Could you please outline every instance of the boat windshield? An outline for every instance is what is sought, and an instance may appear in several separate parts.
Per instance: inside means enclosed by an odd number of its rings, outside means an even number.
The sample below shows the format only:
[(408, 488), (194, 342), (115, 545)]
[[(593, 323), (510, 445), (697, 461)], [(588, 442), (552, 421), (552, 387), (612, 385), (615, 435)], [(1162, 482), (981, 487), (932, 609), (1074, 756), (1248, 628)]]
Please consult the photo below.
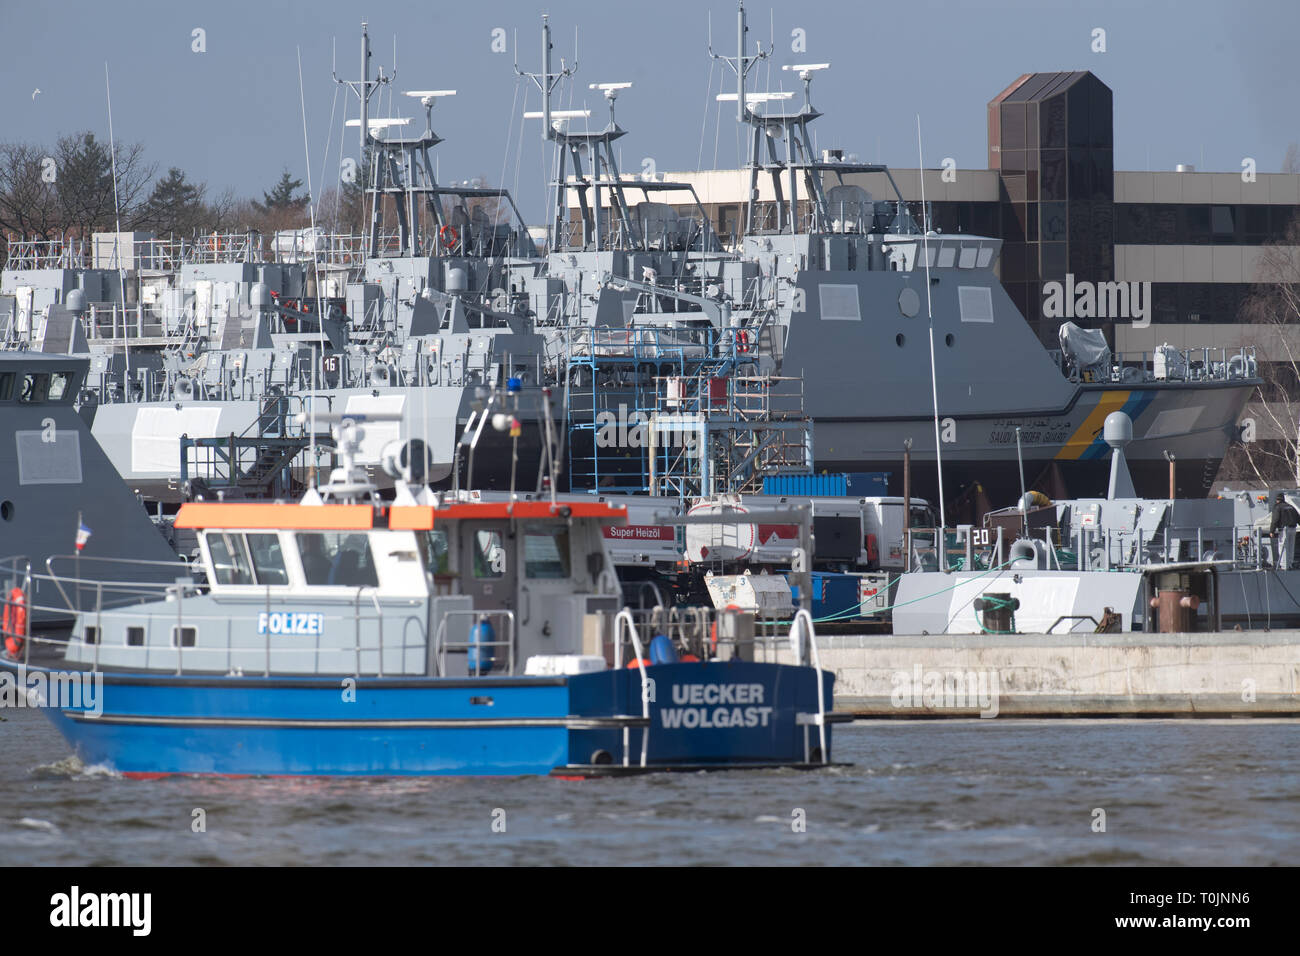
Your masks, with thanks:
[(525, 528), (524, 554), (526, 578), (564, 579), (570, 576), (570, 563), (569, 530), (564, 526), (550, 527), (539, 526)]
[(304, 532), (296, 535), (307, 585), (321, 586), (378, 587), (378, 582), (373, 558), (366, 534), (334, 532)]
[(451, 570), (448, 537), (446, 530), (435, 529), (416, 535), (421, 555), (426, 571), (438, 575), (448, 574)]

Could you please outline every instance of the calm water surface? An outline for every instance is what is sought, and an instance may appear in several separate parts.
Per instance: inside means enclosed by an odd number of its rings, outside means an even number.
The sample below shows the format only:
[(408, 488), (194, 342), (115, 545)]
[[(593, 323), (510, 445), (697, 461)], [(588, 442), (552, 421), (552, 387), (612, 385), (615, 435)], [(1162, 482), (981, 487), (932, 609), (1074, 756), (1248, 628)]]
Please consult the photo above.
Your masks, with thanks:
[[(836, 727), (836, 757), (855, 766), (819, 772), (728, 772), (572, 782), (544, 778), (323, 780), (173, 778), (140, 782), (81, 765), (38, 710), (5, 710), (0, 727), (0, 865), (540, 864), (701, 865), (810, 864), (1169, 864), (1236, 865), (1294, 864), (1300, 853), (1300, 721), (885, 721)], [(1106, 810), (1106, 833), (1092, 833), (1093, 808)], [(207, 831), (192, 832), (193, 810), (205, 810)], [(493, 820), (504, 820), (505, 832), (493, 832)]]

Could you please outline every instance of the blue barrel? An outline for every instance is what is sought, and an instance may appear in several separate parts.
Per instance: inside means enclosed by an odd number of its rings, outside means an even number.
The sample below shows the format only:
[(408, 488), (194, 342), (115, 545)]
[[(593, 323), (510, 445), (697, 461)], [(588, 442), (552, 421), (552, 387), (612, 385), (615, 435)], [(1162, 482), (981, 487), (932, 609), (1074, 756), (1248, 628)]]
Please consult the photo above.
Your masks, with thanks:
[(677, 663), (679, 659), (676, 649), (671, 640), (665, 635), (660, 634), (653, 637), (649, 650), (649, 657), (652, 664), (666, 664)]
[(467, 654), (467, 668), (470, 675), (490, 672), (495, 664), (495, 631), (488, 619), (484, 616), (472, 627), (469, 637), (469, 646)]

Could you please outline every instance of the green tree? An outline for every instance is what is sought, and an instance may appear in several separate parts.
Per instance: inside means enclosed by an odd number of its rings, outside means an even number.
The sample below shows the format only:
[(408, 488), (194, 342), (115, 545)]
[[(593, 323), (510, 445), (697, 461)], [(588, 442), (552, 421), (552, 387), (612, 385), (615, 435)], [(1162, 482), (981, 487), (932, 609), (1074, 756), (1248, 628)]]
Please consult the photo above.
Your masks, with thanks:
[(204, 201), (206, 184), (190, 182), (183, 171), (176, 167), (170, 167), (166, 176), (157, 180), (144, 204), (141, 216), (142, 222), (160, 236), (172, 234), (187, 235), (205, 226), (209, 211)]
[(254, 202), (255, 208), (261, 213), (296, 212), (305, 209), (310, 200), (309, 195), (295, 196), (296, 191), (303, 185), (301, 180), (292, 178), (289, 171), (285, 168), (279, 181), (269, 193), (263, 193), (263, 203)]

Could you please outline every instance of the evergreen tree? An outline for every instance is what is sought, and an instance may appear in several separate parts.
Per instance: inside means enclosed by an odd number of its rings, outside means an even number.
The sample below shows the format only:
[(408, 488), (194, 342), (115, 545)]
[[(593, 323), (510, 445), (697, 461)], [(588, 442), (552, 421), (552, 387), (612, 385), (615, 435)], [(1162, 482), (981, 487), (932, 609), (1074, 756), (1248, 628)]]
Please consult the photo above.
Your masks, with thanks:
[(301, 180), (293, 179), (286, 168), (280, 180), (269, 193), (263, 193), (263, 203), (253, 202), (254, 207), (261, 213), (286, 212), (295, 212), (305, 209), (310, 200), (309, 195), (295, 196), (295, 192), (303, 185)]
[(183, 171), (171, 166), (166, 176), (158, 180), (145, 203), (141, 220), (160, 236), (172, 234), (187, 235), (195, 229), (204, 227), (207, 210), (204, 201), (205, 185), (190, 182)]

